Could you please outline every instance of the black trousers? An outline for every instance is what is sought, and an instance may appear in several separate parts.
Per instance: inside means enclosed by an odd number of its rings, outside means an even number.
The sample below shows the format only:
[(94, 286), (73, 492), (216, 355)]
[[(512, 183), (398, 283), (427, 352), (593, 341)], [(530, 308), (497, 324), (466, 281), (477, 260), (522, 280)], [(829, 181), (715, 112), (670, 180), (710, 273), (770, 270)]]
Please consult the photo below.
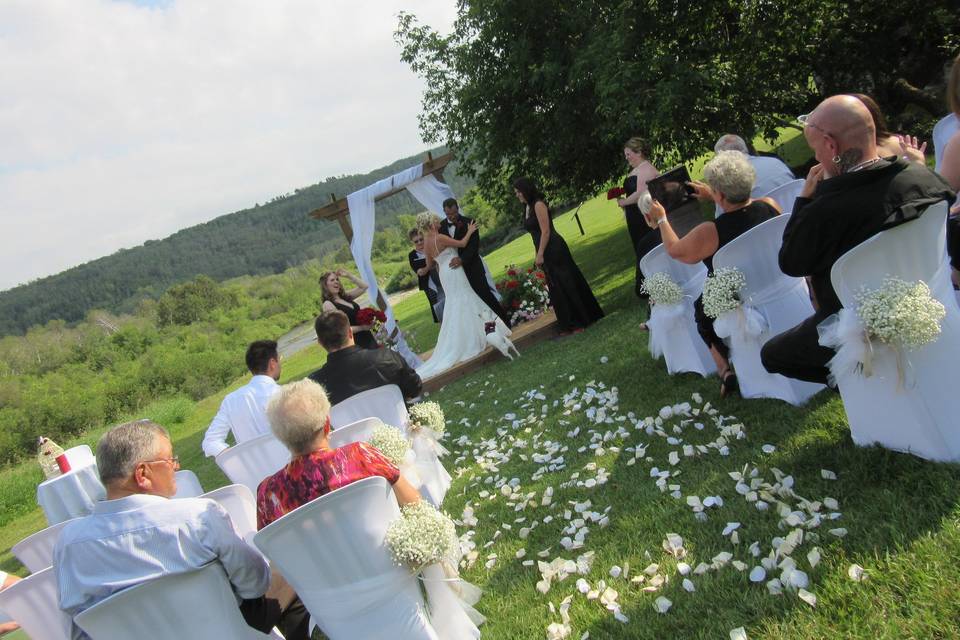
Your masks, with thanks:
[(694, 301), (694, 317), (698, 333), (707, 346), (715, 348), (720, 355), (727, 361), (729, 367), (729, 348), (726, 344), (715, 332), (713, 325), (713, 319), (707, 316), (703, 310), (702, 295)]
[(310, 616), (299, 598), (295, 599), (286, 610), (281, 611), (278, 600), (261, 597), (242, 601), (239, 608), (248, 626), (267, 634), (276, 626), (287, 640), (309, 640), (308, 630)]
[(768, 340), (761, 349), (761, 362), (768, 372), (781, 374), (786, 377), (817, 383), (827, 384), (828, 369), (827, 362), (836, 354), (832, 349), (821, 346), (818, 341), (817, 325), (829, 315), (819, 313), (808, 318), (796, 326)]
[(496, 298), (489, 286), (483, 266), (479, 259), (468, 264), (464, 263), (461, 268), (464, 268), (466, 276), (471, 287), (480, 299), (498, 316), (499, 316), (508, 327), (510, 326), (510, 317), (506, 311)]

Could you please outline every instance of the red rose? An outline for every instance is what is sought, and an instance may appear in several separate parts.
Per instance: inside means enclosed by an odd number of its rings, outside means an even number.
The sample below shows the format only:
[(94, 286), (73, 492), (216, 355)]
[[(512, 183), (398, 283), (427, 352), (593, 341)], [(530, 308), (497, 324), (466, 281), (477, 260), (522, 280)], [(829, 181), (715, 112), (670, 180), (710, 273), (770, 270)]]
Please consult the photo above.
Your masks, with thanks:
[(623, 195), (624, 195), (625, 191), (622, 187), (615, 187), (608, 190), (607, 195), (607, 200), (612, 200), (618, 198)]
[(537, 272), (536, 277), (541, 280), (544, 280), (545, 278), (545, 274), (542, 272)]
[(527, 273), (530, 274), (534, 272), (534, 270), (531, 266), (531, 268), (528, 268)]
[(512, 289), (517, 288), (519, 285), (519, 281), (515, 280), (512, 280), (507, 282), (507, 288)]
[(519, 308), (521, 303), (520, 302), (519, 300), (514, 300), (512, 304), (512, 307), (515, 309)]
[(512, 276), (517, 276), (518, 274), (518, 272), (514, 269), (510, 269), (507, 271), (507, 275)]

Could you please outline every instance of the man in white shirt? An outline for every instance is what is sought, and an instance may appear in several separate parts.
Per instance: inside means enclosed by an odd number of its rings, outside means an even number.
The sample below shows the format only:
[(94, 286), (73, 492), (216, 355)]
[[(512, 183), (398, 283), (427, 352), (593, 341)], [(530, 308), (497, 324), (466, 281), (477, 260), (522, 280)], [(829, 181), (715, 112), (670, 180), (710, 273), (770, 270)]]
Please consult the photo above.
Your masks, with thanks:
[[(0, 612), (0, 635), (2, 635), (20, 628), (16, 622), (11, 620), (6, 616)], [(6, 589), (21, 580), (19, 577), (8, 574), (0, 569), (0, 590)]]
[[(279, 623), (286, 638), (306, 638), (308, 618), (292, 589), (278, 576), (272, 585), (270, 567), (260, 554), (238, 535), (226, 510), (213, 500), (198, 498), (170, 499), (176, 492), (175, 472), (180, 466), (166, 430), (147, 419), (114, 427), (101, 438), (97, 448), (98, 471), (107, 491), (107, 499), (96, 504), (92, 515), (71, 522), (63, 528), (53, 553), (61, 609), (72, 617), (119, 591), (162, 576), (187, 572), (219, 560), (240, 603), (240, 609), (249, 625), (266, 633)], [(74, 625), (74, 639), (87, 637)]]
[(228, 394), (223, 400), (219, 410), (206, 431), (202, 444), (202, 448), (207, 457), (213, 457), (229, 447), (225, 440), (231, 431), (237, 444), (271, 432), (266, 416), (266, 405), (279, 388), (277, 381), (280, 377), (281, 367), (276, 342), (269, 340), (254, 341), (248, 348), (246, 354), (246, 364), (253, 377), (248, 384)]
[[(774, 189), (797, 179), (788, 166), (778, 158), (766, 156), (755, 156), (750, 154), (749, 149), (743, 138), (733, 134), (724, 134), (717, 142), (714, 148), (716, 152), (732, 150), (746, 154), (756, 173), (756, 180), (750, 194), (750, 198), (759, 198), (764, 196)], [(717, 217), (723, 213), (717, 204)]]

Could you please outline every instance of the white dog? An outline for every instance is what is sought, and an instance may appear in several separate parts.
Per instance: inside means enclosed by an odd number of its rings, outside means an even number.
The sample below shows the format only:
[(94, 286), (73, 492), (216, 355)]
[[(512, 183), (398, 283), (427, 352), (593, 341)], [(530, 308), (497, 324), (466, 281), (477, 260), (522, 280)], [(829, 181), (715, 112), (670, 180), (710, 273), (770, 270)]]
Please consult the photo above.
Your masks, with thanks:
[(501, 320), (490, 310), (485, 310), (481, 317), (485, 324), (486, 340), (489, 345), (495, 348), (512, 361), (513, 357), (510, 352), (511, 348), (518, 358), (520, 355), (514, 344), (508, 337), (511, 333)]

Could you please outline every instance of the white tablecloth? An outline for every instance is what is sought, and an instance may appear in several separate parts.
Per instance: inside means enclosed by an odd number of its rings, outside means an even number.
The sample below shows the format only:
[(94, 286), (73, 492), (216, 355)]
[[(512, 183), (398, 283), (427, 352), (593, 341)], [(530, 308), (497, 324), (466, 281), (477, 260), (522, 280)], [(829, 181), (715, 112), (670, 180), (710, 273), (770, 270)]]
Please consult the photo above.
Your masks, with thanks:
[(86, 515), (92, 512), (95, 503), (106, 498), (106, 490), (100, 482), (96, 463), (74, 469), (63, 475), (42, 482), (37, 488), (37, 502), (44, 512), (50, 526), (70, 519)]

